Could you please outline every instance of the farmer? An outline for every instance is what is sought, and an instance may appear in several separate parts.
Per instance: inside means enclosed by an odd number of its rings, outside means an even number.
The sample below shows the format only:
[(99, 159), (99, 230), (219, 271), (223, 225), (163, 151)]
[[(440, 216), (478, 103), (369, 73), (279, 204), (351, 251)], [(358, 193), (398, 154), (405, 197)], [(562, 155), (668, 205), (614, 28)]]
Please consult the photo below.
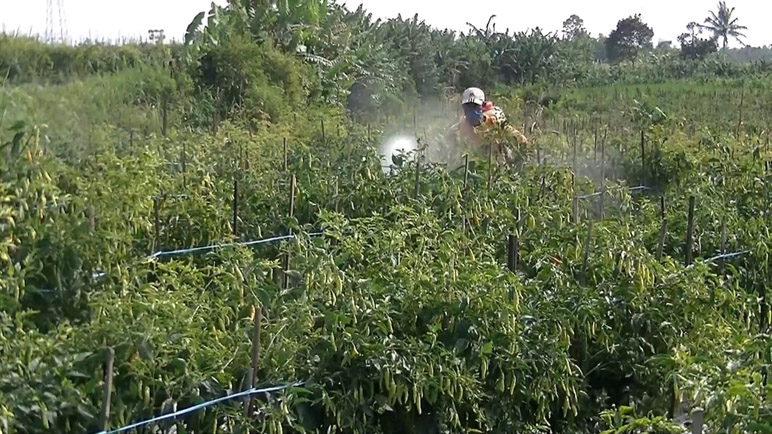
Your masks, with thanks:
[[(506, 136), (514, 136), (520, 145), (528, 144), (528, 139), (509, 123), (502, 109), (485, 100), (484, 92), (480, 88), (472, 87), (465, 90), (462, 95), (462, 102), (463, 114), (458, 124), (462, 141), (473, 144), (479, 149), (487, 151), (484, 147), (484, 138), (491, 139), (487, 133), (493, 130), (503, 131)], [(490, 145), (494, 147), (493, 152), (497, 160), (501, 163), (510, 163), (514, 160), (512, 153), (507, 144), (500, 141), (495, 141)]]

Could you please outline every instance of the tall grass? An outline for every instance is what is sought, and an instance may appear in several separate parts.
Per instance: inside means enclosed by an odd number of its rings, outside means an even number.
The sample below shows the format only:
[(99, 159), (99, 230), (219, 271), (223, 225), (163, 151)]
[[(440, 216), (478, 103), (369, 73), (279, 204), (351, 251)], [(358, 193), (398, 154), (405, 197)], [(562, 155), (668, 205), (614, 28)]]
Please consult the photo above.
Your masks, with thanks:
[(148, 43), (135, 43), (118, 45), (109, 43), (86, 41), (77, 45), (71, 45), (64, 43), (45, 43), (36, 37), (22, 37), (0, 33), (0, 80), (5, 83), (16, 84), (36, 82), (41, 83), (61, 84), (76, 78), (83, 78), (90, 75), (111, 74), (119, 71), (144, 65), (162, 65), (169, 62), (174, 54), (180, 47), (176, 45), (159, 45)]

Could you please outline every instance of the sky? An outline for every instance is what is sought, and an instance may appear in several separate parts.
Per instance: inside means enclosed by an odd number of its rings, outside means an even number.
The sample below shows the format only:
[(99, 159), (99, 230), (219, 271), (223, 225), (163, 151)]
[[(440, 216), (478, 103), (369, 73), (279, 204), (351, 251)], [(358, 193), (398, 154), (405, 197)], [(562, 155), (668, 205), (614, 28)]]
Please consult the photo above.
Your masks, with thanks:
[[(496, 15), (497, 30), (523, 30), (539, 27), (546, 31), (558, 31), (567, 17), (574, 13), (583, 18), (587, 29), (595, 36), (602, 33), (607, 35), (615, 26), (618, 20), (640, 12), (642, 19), (652, 27), (655, 33), (654, 42), (669, 40), (676, 42), (677, 36), (685, 31), (686, 24), (691, 21), (702, 21), (717, 4), (717, 0), (649, 0), (638, 2), (619, 0), (562, 0), (520, 1), (503, 0), (486, 2), (471, 0), (336, 0), (353, 9), (361, 4), (377, 18), (389, 18), (398, 16), (411, 17), (418, 12), (419, 18), (436, 27), (466, 30), (468, 21), (482, 28), (491, 15)], [(146, 37), (148, 29), (164, 29), (166, 36), (181, 39), (188, 24), (198, 12), (209, 9), (212, 0), (52, 0), (55, 29), (59, 32), (59, 16), (57, 4), (64, 5), (65, 30), (71, 39), (80, 40), (87, 37), (115, 40), (126, 38)], [(0, 0), (0, 30), (25, 34), (45, 34), (47, 0)], [(772, 13), (772, 0), (728, 0), (729, 7), (735, 6), (740, 23), (748, 27), (746, 43), (754, 46), (772, 45), (772, 27), (767, 22)], [(217, 4), (224, 5), (227, 0), (215, 0)]]

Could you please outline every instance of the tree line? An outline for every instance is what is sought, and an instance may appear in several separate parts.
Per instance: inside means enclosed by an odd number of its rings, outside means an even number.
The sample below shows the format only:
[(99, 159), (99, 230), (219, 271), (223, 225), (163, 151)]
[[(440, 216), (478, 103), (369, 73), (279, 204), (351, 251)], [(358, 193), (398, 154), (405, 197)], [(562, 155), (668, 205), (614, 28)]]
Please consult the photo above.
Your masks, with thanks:
[[(494, 15), (482, 27), (468, 22), (468, 30), (459, 32), (435, 28), (416, 16), (379, 20), (361, 6), (354, 10), (326, 0), (231, 0), (226, 6), (215, 5), (196, 15), (185, 31), (183, 43), (165, 43), (162, 38), (133, 50), (121, 47), (111, 50), (103, 46), (69, 47), (3, 43), (0, 49), (0, 68), (11, 81), (23, 82), (30, 77), (62, 76), (112, 72), (144, 62), (172, 67), (180, 85), (188, 86), (197, 99), (195, 107), (210, 107), (221, 119), (240, 111), (272, 120), (280, 116), (281, 107), (302, 107), (314, 103), (344, 107), (357, 116), (394, 113), (404, 110), (404, 104), (420, 99), (440, 98), (472, 85), (493, 91), (552, 86), (590, 86), (617, 83), (653, 83), (667, 80), (709, 77), (741, 77), (772, 72), (772, 65), (764, 58), (771, 50), (745, 48), (742, 54), (727, 48), (730, 39), (742, 41), (744, 29), (734, 12), (724, 1), (701, 24), (689, 23), (686, 32), (679, 37), (680, 50), (665, 44), (653, 47), (653, 29), (637, 14), (621, 19), (608, 35), (591, 36), (577, 14), (566, 19), (561, 31), (548, 32), (540, 28), (517, 31), (497, 29)], [(206, 112), (199, 117), (209, 120), (214, 113)]]

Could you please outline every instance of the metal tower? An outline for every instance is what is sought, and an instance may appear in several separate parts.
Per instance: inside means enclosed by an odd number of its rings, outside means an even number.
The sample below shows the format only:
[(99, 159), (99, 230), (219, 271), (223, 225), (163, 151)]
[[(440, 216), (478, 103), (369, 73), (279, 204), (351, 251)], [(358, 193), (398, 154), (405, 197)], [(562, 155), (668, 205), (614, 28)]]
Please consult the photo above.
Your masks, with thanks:
[[(53, 42), (58, 39), (61, 42), (66, 42), (67, 38), (66, 29), (66, 18), (64, 4), (64, 0), (56, 0), (55, 6), (53, 0), (46, 0), (46, 21), (45, 40), (48, 42)], [(55, 28), (54, 19), (55, 14), (58, 14), (58, 28)]]
[(45, 38), (46, 42), (53, 42), (53, 7), (52, 0), (47, 0), (46, 9), (46, 23)]
[(67, 29), (66, 17), (65, 13), (64, 0), (57, 0), (57, 3), (59, 15), (59, 26), (61, 42), (66, 43), (68, 38)]

